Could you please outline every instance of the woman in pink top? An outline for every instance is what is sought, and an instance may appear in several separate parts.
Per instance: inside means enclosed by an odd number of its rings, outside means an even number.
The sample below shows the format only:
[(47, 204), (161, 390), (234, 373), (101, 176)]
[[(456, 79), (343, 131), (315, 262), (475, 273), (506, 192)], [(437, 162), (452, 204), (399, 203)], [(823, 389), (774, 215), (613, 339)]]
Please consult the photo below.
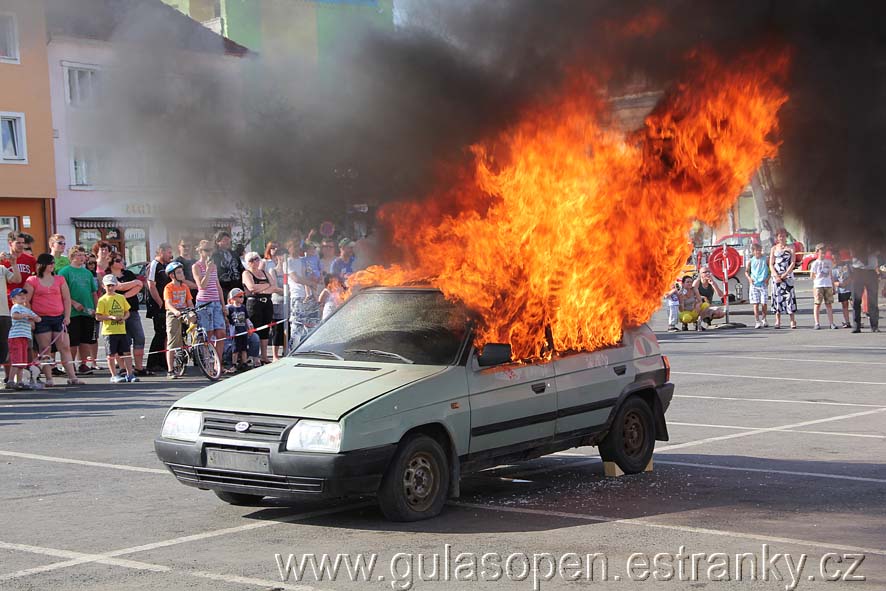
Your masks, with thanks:
[[(41, 355), (51, 360), (48, 354), (53, 343), (61, 355), (62, 362), (68, 377), (68, 384), (75, 385), (84, 384), (76, 376), (66, 328), (70, 322), (71, 304), (70, 294), (65, 278), (54, 275), (54, 258), (51, 254), (43, 253), (37, 259), (37, 274), (28, 278), (24, 287), (32, 310), (41, 317), (41, 322), (37, 323), (34, 330), (37, 348)], [(47, 363), (42, 365), (46, 386), (54, 386), (51, 371), (52, 363)]]
[(196, 249), (200, 259), (192, 266), (193, 277), (198, 289), (196, 300), (197, 314), (199, 324), (206, 332), (210, 340), (215, 339), (215, 346), (219, 359), (223, 359), (224, 341), (226, 334), (226, 325), (227, 321), (223, 312), (222, 290), (219, 283), (216, 264), (210, 258), (213, 252), (212, 244), (207, 240), (201, 240)]

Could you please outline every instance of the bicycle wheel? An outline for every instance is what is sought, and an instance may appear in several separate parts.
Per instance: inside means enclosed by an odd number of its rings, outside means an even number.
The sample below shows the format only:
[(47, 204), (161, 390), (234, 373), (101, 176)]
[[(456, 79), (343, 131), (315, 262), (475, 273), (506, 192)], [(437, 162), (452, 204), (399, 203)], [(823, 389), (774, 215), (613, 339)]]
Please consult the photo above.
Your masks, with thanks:
[(221, 365), (221, 361), (218, 356), (215, 347), (210, 343), (206, 341), (203, 335), (199, 335), (197, 344), (194, 349), (195, 355), (195, 362), (206, 377), (212, 381), (216, 381), (220, 379), (222, 370)]

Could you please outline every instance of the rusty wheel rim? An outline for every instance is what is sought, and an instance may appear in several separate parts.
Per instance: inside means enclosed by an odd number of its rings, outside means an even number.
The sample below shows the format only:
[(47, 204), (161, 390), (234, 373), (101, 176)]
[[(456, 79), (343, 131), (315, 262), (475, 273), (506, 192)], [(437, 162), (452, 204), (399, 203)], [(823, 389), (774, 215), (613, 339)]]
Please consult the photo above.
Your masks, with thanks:
[(430, 455), (423, 452), (415, 453), (410, 459), (403, 476), (403, 489), (405, 498), (409, 506), (416, 511), (425, 511), (432, 505), (437, 495), (437, 490), (439, 486), (439, 479), (437, 473), (436, 464)]
[(638, 413), (631, 411), (625, 416), (623, 428), (623, 432), (624, 450), (627, 456), (635, 458), (641, 456), (644, 451), (647, 433), (646, 428), (642, 419)]

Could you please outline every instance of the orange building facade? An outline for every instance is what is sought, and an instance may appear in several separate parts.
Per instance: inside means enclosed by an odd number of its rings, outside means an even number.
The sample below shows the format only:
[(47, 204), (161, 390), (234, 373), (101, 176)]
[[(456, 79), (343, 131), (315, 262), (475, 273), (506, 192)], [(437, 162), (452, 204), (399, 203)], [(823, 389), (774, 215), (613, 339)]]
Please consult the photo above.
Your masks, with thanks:
[(6, 250), (6, 232), (18, 229), (35, 237), (33, 249), (36, 254), (48, 250), (48, 238), (54, 227), (54, 205), (56, 193), (53, 136), (48, 68), (46, 21), (43, 0), (4, 0), (0, 5), (0, 109), (0, 231), (3, 235), (0, 250)]

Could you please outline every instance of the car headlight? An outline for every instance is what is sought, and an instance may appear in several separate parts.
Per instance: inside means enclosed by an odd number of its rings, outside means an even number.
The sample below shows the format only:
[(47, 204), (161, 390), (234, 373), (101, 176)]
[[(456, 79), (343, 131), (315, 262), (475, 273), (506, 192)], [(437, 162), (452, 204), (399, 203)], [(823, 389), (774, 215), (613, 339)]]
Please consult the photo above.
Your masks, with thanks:
[(340, 452), (342, 434), (341, 425), (337, 422), (309, 420), (301, 420), (290, 430), (285, 448), (289, 451), (303, 451), (336, 453)]
[(195, 442), (200, 431), (202, 420), (202, 413), (195, 411), (173, 409), (167, 415), (162, 428), (161, 436), (165, 438), (191, 442)]

